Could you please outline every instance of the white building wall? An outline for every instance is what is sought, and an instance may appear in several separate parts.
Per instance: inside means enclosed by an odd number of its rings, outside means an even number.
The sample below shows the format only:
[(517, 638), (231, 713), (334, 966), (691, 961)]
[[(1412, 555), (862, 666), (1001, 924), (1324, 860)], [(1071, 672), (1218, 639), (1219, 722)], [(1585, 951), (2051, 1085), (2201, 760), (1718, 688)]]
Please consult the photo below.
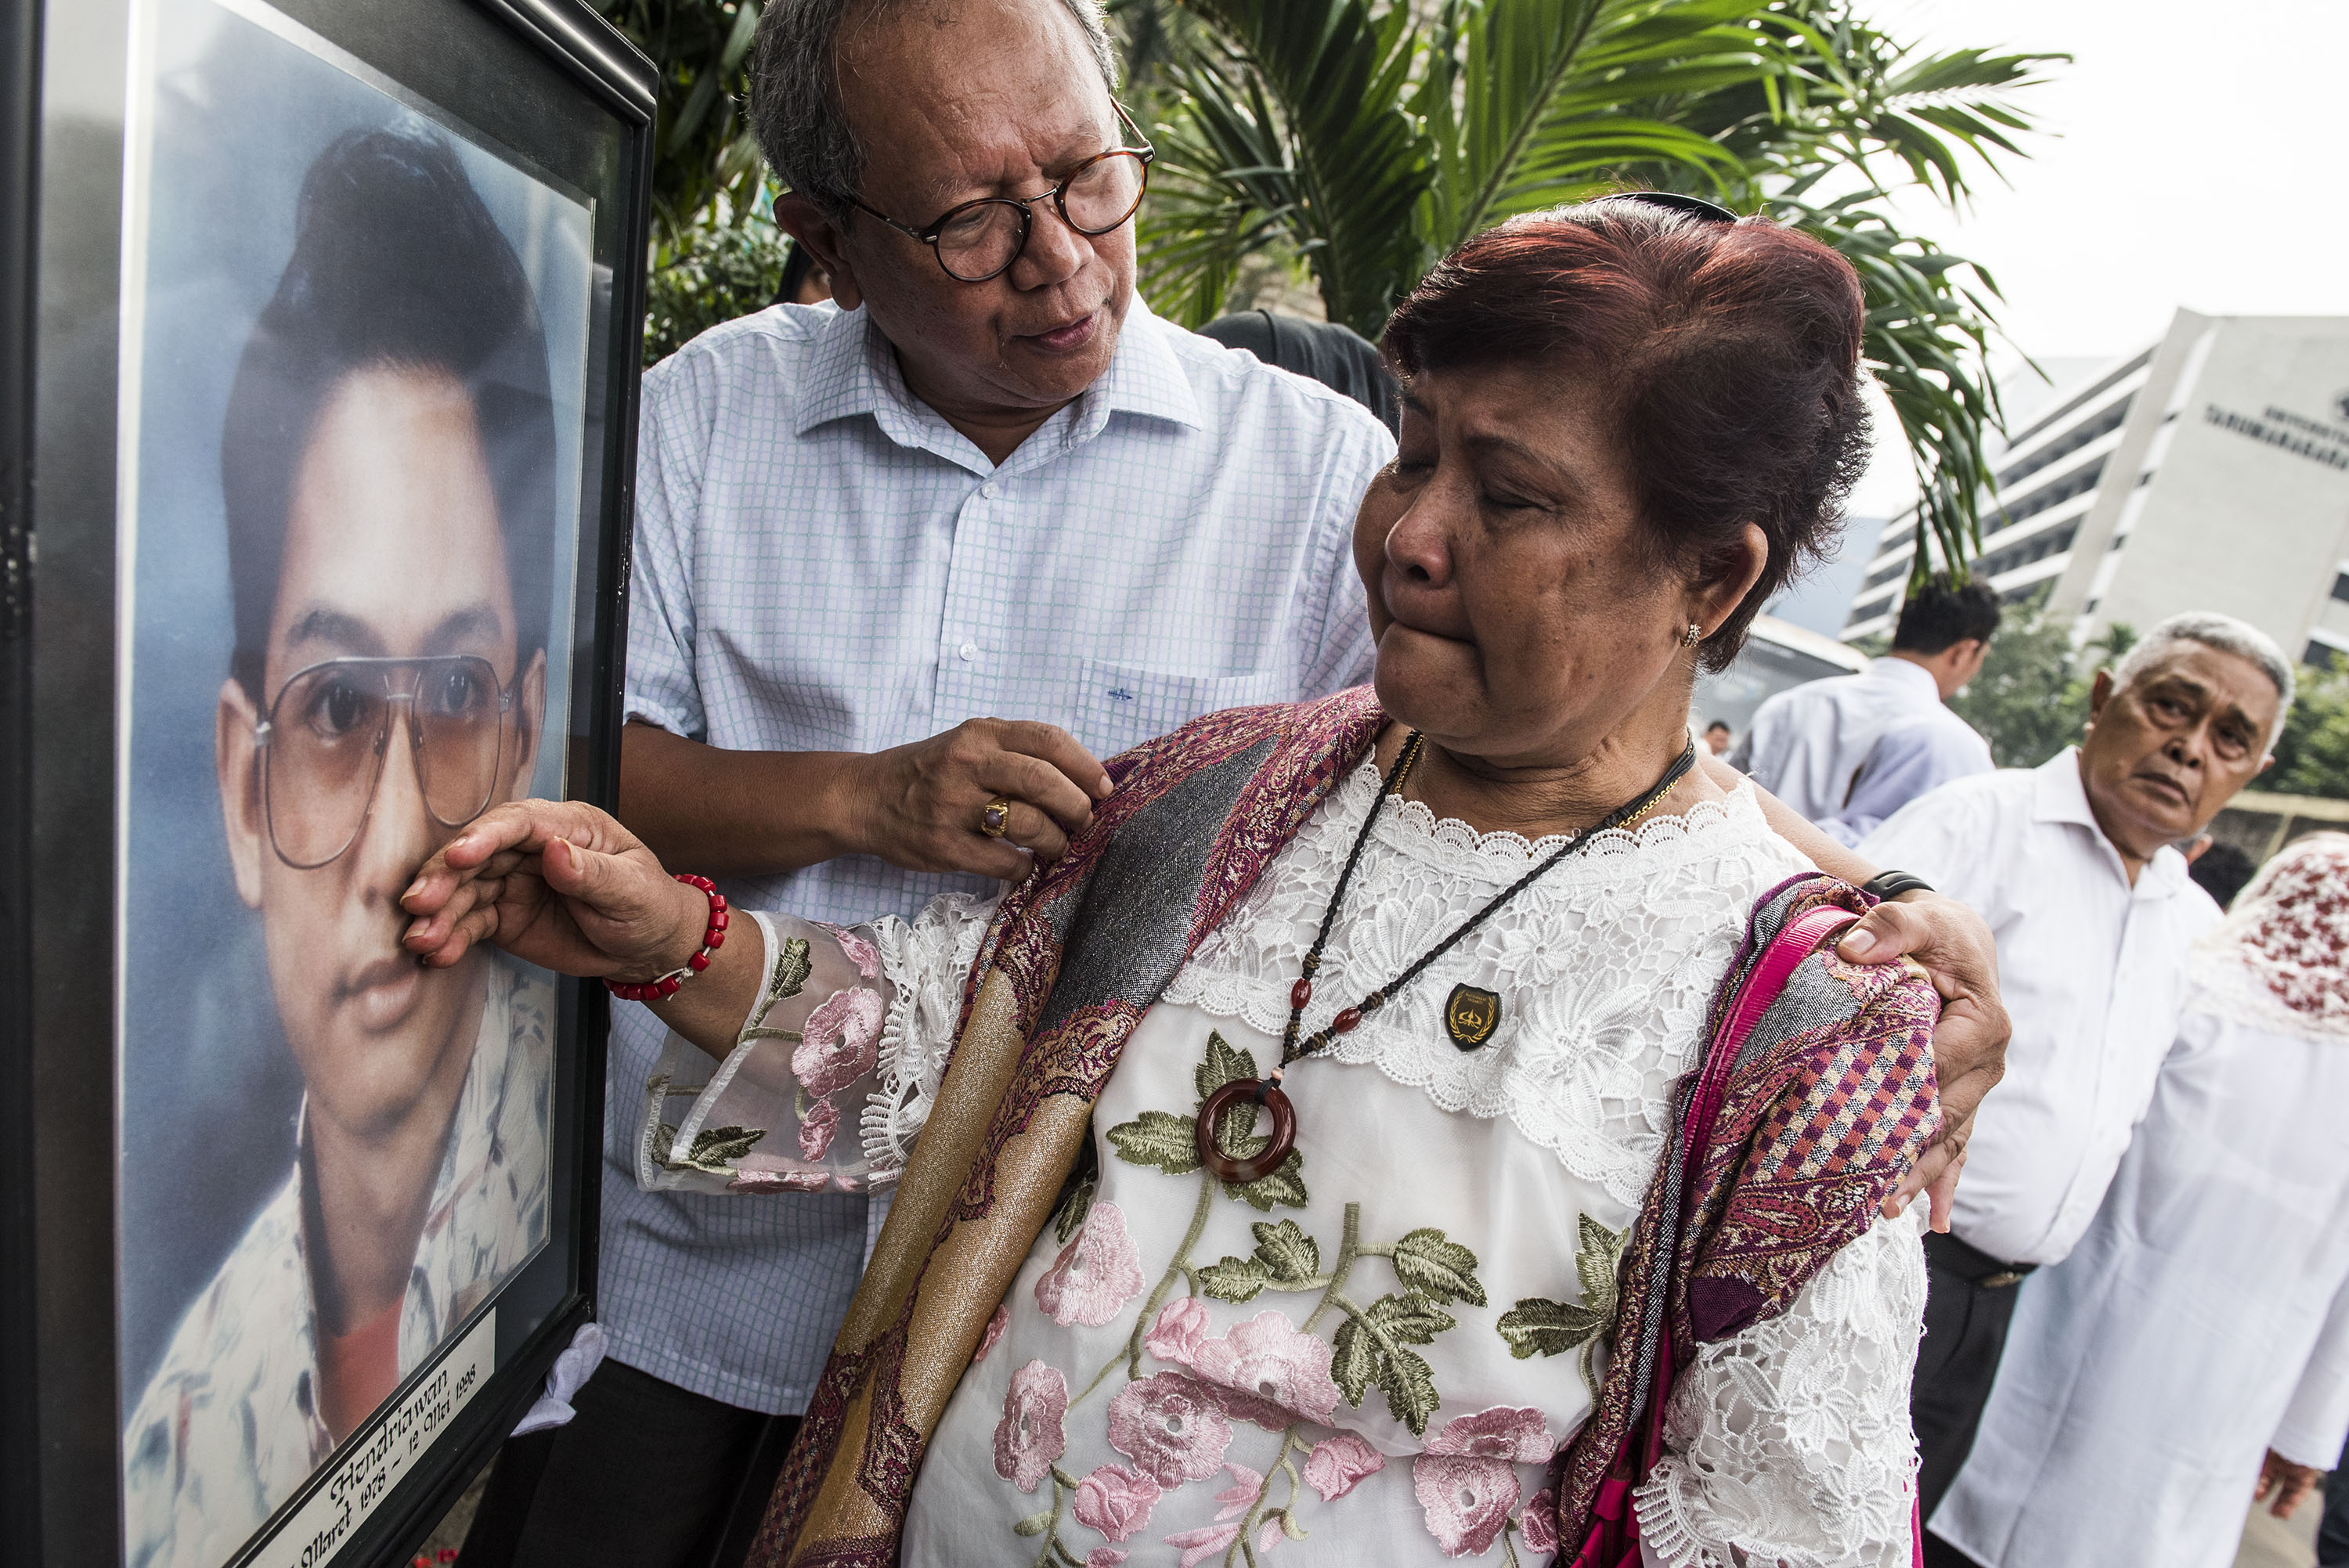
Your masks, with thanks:
[[(2260, 625), (2296, 656), (2314, 644), (2349, 653), (2349, 318), (2210, 318), (2182, 310), (2159, 345), (2090, 375), (2048, 400), (1992, 463), (2002, 480), (1999, 510), (1986, 511), (1979, 568), (2003, 596), (2017, 599), (2048, 583), (2050, 612), (2076, 615), (2078, 634), (2092, 637), (2116, 621), (2142, 627), (2183, 609), (2217, 609)], [(1909, 555), (1914, 513), (1893, 520), (1857, 594), (1843, 634), (1847, 641), (1890, 632)]]

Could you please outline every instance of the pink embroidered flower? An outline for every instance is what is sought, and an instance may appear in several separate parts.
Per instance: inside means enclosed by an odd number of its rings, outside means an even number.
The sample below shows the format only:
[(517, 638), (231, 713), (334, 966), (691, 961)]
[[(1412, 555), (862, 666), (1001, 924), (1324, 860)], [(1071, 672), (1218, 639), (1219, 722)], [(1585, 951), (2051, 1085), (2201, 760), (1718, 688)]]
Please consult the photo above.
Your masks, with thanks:
[(824, 1156), (837, 1130), (839, 1117), (838, 1108), (828, 1097), (816, 1099), (802, 1119), (798, 1133), (799, 1149), (803, 1159), (813, 1161)]
[(1222, 1467), (1234, 1477), (1234, 1483), (1216, 1494), (1215, 1501), (1223, 1505), (1214, 1518), (1219, 1522), (1239, 1517), (1252, 1508), (1265, 1489), (1263, 1473), (1245, 1466), (1227, 1462)]
[(860, 976), (868, 982), (877, 979), (880, 974), (880, 958), (877, 948), (874, 944), (848, 929), (818, 922), (819, 927), (831, 934), (845, 958), (855, 967)]
[(1171, 1300), (1162, 1308), (1143, 1341), (1145, 1350), (1154, 1357), (1190, 1367), (1200, 1345), (1206, 1340), (1210, 1324), (1208, 1310), (1196, 1297), (1185, 1296)]
[(1265, 1518), (1261, 1522), (1257, 1542), (1257, 1552), (1260, 1555), (1269, 1553), (1273, 1547), (1287, 1538), (1280, 1519), (1278, 1515)]
[(1114, 1202), (1095, 1202), (1081, 1232), (1060, 1253), (1033, 1288), (1040, 1307), (1059, 1325), (1105, 1326), (1145, 1287), (1137, 1246), (1130, 1236), (1123, 1215)]
[(1446, 1557), (1482, 1555), (1499, 1534), (1518, 1501), (1518, 1480), (1511, 1463), (1495, 1458), (1444, 1456), (1428, 1453), (1414, 1459), (1413, 1466), (1413, 1485), (1427, 1527)]
[(792, 1054), (792, 1070), (811, 1096), (823, 1096), (847, 1086), (874, 1067), (884, 1012), (882, 1001), (877, 993), (854, 988), (838, 991), (813, 1010), (803, 1026), (803, 1037)]
[(1120, 1542), (1145, 1526), (1163, 1490), (1151, 1477), (1117, 1466), (1104, 1464), (1079, 1482), (1071, 1510), (1078, 1522)]
[(1008, 1324), (1008, 1310), (1003, 1305), (999, 1305), (985, 1327), (982, 1337), (972, 1357), (972, 1365), (984, 1361), (1000, 1338)]
[(749, 1166), (747, 1162), (758, 1156), (745, 1156), (746, 1167), (740, 1169), (728, 1183), (729, 1191), (755, 1193), (792, 1191), (799, 1192), (823, 1191), (831, 1183), (832, 1178), (827, 1171)]
[(1556, 1551), (1558, 1543), (1557, 1526), (1557, 1500), (1553, 1491), (1546, 1487), (1536, 1492), (1526, 1504), (1517, 1522), (1523, 1541), (1531, 1553), (1547, 1553)]
[(1005, 1400), (1004, 1414), (994, 1433), (994, 1465), (999, 1476), (1012, 1481), (1022, 1492), (1033, 1492), (1066, 1449), (1064, 1419), (1069, 1401), (1066, 1379), (1061, 1372), (1040, 1360), (1033, 1360), (1014, 1373)]
[(1209, 1525), (1164, 1537), (1165, 1543), (1182, 1550), (1178, 1568), (1195, 1568), (1198, 1563), (1230, 1546), (1238, 1537), (1241, 1526), (1236, 1522)]
[(1340, 1433), (1315, 1445), (1306, 1461), (1303, 1471), (1305, 1480), (1316, 1490), (1325, 1501), (1333, 1501), (1350, 1492), (1361, 1480), (1383, 1469), (1386, 1458), (1361, 1438), (1352, 1433)]
[(1190, 1363), (1202, 1379), (1217, 1387), (1228, 1414), (1276, 1431), (1285, 1429), (1296, 1416), (1326, 1423), (1340, 1399), (1340, 1391), (1330, 1373), (1331, 1354), (1328, 1343), (1295, 1328), (1281, 1313), (1268, 1309), (1233, 1327), (1226, 1336), (1200, 1343)]
[(1129, 1384), (1112, 1400), (1108, 1413), (1111, 1443), (1163, 1487), (1171, 1489), (1216, 1472), (1233, 1437), (1210, 1391), (1182, 1373), (1164, 1372)]
[(1127, 1560), (1129, 1553), (1124, 1551), (1107, 1546), (1093, 1548), (1085, 1560), (1085, 1568), (1116, 1568)]
[(1536, 1408), (1498, 1407), (1450, 1420), (1426, 1446), (1426, 1453), (1441, 1456), (1495, 1458), (1519, 1463), (1544, 1463), (1552, 1457), (1556, 1445), (1542, 1412)]

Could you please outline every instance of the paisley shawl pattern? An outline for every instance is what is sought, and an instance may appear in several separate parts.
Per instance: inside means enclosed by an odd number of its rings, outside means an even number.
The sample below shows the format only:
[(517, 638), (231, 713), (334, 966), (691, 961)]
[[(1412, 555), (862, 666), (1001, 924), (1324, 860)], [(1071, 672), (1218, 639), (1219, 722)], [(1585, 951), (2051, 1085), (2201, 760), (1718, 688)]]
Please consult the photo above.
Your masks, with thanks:
[[(1006, 898), (967, 985), (949, 1078), (811, 1404), (748, 1561), (759, 1568), (884, 1568), (895, 1562), (905, 1513), (927, 1439), (1087, 1140), (1090, 1110), (1144, 1011), (1369, 747), (1384, 717), (1367, 687), (1308, 704), (1209, 715), (1111, 762), (1116, 789), (1056, 865)], [(1695, 1344), (1780, 1314), (1838, 1248), (1860, 1233), (1930, 1134), (1936, 1113), (1929, 1041), (1938, 1006), (1930, 988), (1897, 967), (1854, 967), (1815, 956), (1755, 1029), (1729, 1085), (1714, 1137), (1685, 1176), (1668, 1160), (1626, 1246), (1614, 1344), (1638, 1346), (1670, 1330), (1676, 1365), (1690, 1365)], [(1562, 1542), (1578, 1544), (1619, 1441), (1639, 1419), (1652, 1356), (1613, 1355), (1595, 1412), (1554, 1466)], [(1824, 901), (1862, 910), (1866, 899), (1833, 879), (1809, 877), (1781, 887), (1757, 910), (1724, 996), (1782, 922)]]
[[(1551, 1467), (1563, 1542), (1576, 1549), (1591, 1530), (1611, 1464), (1646, 1411), (1658, 1336), (1669, 1333), (1674, 1367), (1694, 1366), (1697, 1344), (1723, 1338), (1783, 1313), (1840, 1248), (1863, 1233), (1938, 1127), (1938, 1097), (1930, 1048), (1940, 1002), (1931, 986), (1898, 965), (1850, 966), (1826, 949), (1799, 965), (1742, 1049), (1710, 1139), (1691, 1171), (1662, 1162), (1625, 1249), (1612, 1357), (1593, 1413)], [(1774, 934), (1806, 912), (1829, 904), (1862, 913), (1873, 902), (1837, 879), (1809, 876), (1783, 884), (1762, 901), (1715, 1001), (1706, 1037), (1719, 1036), (1729, 1006)]]

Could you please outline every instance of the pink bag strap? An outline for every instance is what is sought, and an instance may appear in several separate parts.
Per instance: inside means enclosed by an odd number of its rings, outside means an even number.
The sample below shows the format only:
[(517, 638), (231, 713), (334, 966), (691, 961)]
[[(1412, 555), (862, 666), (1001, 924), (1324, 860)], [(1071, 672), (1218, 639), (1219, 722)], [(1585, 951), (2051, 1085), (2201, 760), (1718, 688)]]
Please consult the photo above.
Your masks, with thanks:
[[(1711, 1140), (1730, 1078), (1746, 1042), (1767, 1010), (1777, 1000), (1797, 966), (1860, 916), (1843, 907), (1826, 904), (1789, 921), (1770, 941), (1749, 972), (1709, 1045), (1705, 1060), (1683, 1119), (1681, 1161), (1682, 1171), (1692, 1172), (1701, 1151)], [(1599, 1522), (1574, 1561), (1575, 1568), (1605, 1568), (1607, 1525), (1617, 1524), (1629, 1549), (1611, 1568), (1636, 1568), (1642, 1560), (1629, 1486), (1610, 1475), (1595, 1503)], [(1656, 1339), (1656, 1359), (1646, 1399), (1644, 1444), (1645, 1462), (1638, 1474), (1651, 1470), (1662, 1456), (1665, 1411), (1675, 1380), (1670, 1330), (1664, 1327)], [(1617, 1463), (1621, 1464), (1634, 1438), (1627, 1434)], [(1921, 1531), (1914, 1534), (1914, 1551), (1921, 1553)]]
[(1729, 1078), (1748, 1038), (1764, 1013), (1777, 999), (1795, 969), (1827, 940), (1860, 918), (1845, 908), (1828, 905), (1809, 911), (1787, 923), (1771, 941), (1739, 992), (1709, 1053), (1683, 1128), (1683, 1169), (1690, 1169), (1700, 1150), (1711, 1138)]
[[(1770, 1006), (1776, 1001), (1797, 966), (1859, 917), (1843, 908), (1830, 905), (1814, 909), (1789, 922), (1772, 939), (1738, 993), (1710, 1049), (1684, 1122), (1682, 1150), (1683, 1171), (1693, 1171), (1701, 1150), (1711, 1140), (1731, 1074), (1748, 1038)], [(1671, 1337), (1668, 1328), (1659, 1338), (1655, 1375), (1649, 1392), (1645, 1468), (1651, 1470), (1662, 1456), (1664, 1412), (1675, 1379)]]

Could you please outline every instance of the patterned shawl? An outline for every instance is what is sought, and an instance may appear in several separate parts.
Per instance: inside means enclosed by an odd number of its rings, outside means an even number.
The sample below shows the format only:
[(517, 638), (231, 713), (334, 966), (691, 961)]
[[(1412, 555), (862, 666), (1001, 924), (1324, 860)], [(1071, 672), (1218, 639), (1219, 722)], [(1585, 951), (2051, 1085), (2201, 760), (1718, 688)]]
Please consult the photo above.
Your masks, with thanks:
[[(925, 1450), (990, 1317), (1043, 1228), (1088, 1136), (1092, 1108), (1137, 1024), (1194, 951), (1369, 748), (1385, 717), (1367, 687), (1309, 703), (1211, 714), (1111, 762), (1116, 789), (1060, 861), (1006, 898), (971, 972), (953, 1061), (748, 1558), (753, 1568), (885, 1568), (895, 1562), (907, 1502)], [(1780, 1312), (1840, 1245), (1860, 1233), (1921, 1146), (1933, 1120), (1930, 989), (1896, 968), (1857, 968), (1815, 959), (1804, 971), (1835, 983), (1789, 985), (1786, 1001), (1764, 1018), (1730, 1085), (1716, 1136), (1687, 1173), (1667, 1161), (1630, 1240), (1615, 1344), (1650, 1346), (1668, 1321), (1679, 1366), (1694, 1346)], [(1579, 1542), (1610, 1459), (1638, 1417), (1651, 1354), (1614, 1356), (1596, 1412), (1562, 1455), (1561, 1539)], [(1861, 908), (1861, 896), (1826, 879), (1805, 879), (1770, 902), (1791, 913), (1823, 898)], [(1652, 1218), (1667, 1180), (1687, 1194), (1685, 1226)]]

